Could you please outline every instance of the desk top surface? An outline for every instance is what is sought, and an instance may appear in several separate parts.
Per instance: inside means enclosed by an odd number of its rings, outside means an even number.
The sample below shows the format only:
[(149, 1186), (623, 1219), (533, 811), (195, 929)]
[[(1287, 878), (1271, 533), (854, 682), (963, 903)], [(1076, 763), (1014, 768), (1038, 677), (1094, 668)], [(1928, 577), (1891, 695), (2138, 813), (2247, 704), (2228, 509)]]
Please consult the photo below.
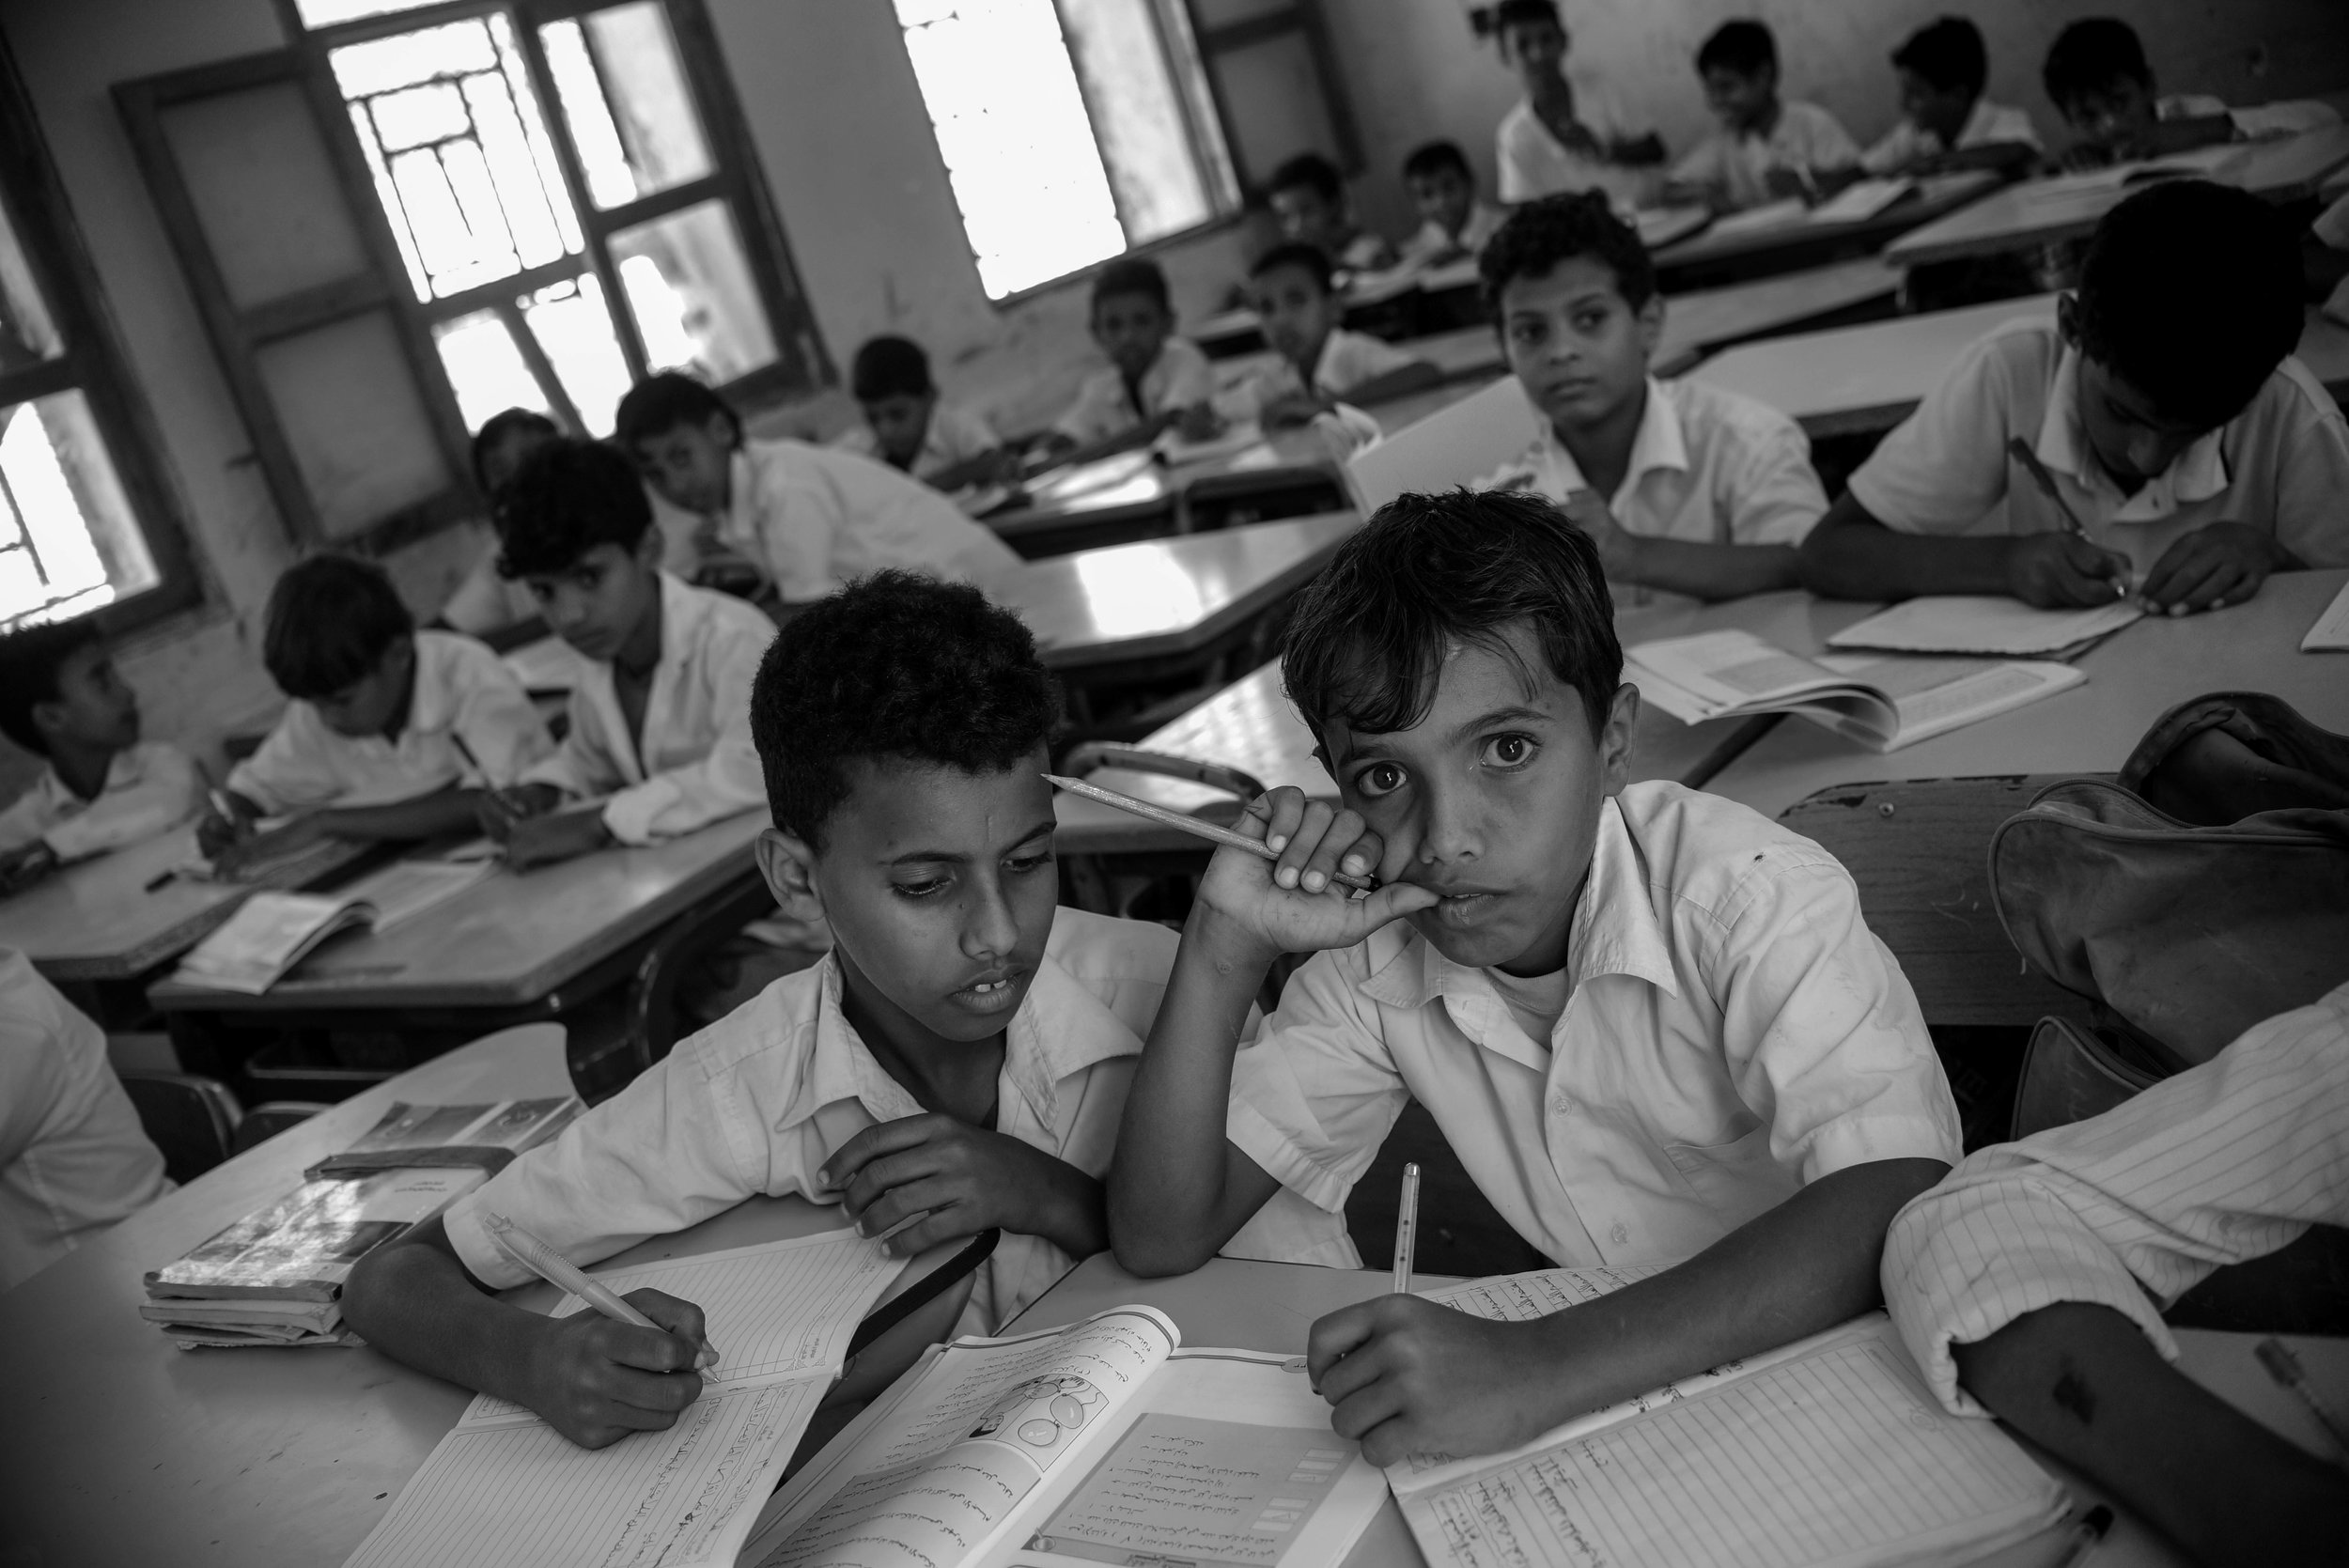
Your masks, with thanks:
[(1719, 225), (1656, 251), (1654, 258), (1657, 271), (1669, 272), (1728, 267), (1740, 261), (1765, 266), (1774, 256), (1816, 246), (1853, 247), (1890, 239), (1982, 199), (2000, 183), (1996, 173), (1977, 170), (1922, 177), (1915, 194), (1870, 217), (1844, 223), (1822, 223), (1808, 213), (1791, 215), (1787, 221), (1762, 225)]
[(198, 858), (193, 826), (183, 826), (146, 841), (65, 867), (23, 893), (0, 901), (0, 945), (21, 950), (53, 981), (131, 978), (193, 946), (225, 919), (252, 890), (244, 886), (175, 877), (150, 892), (149, 882)]

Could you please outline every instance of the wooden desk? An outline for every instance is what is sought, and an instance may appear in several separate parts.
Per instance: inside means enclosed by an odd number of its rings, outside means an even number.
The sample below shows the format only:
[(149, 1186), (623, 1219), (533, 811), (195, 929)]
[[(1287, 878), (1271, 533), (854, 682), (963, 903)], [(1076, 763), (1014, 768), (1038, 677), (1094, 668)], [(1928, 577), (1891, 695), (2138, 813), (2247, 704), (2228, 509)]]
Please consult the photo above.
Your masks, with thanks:
[(130, 980), (194, 945), (229, 916), (252, 888), (177, 877), (149, 893), (147, 886), (159, 876), (198, 858), (192, 825), (66, 867), (21, 893), (0, 901), (0, 945), (23, 951), (52, 982)]
[[(1902, 268), (2079, 239), (2092, 231), (2104, 213), (2144, 186), (2125, 182), (2125, 172), (2100, 171), (2087, 176), (2067, 176), (2015, 184), (1975, 205), (1907, 232), (1886, 248), (1885, 260)], [(2315, 195), (2326, 175), (2349, 163), (2349, 126), (2335, 125), (2287, 139), (2213, 148), (2156, 161), (2205, 165), (2209, 178), (2280, 203)]]
[[(179, 1351), (140, 1313), (143, 1271), (163, 1265), (300, 1183), (303, 1167), (354, 1141), (397, 1099), (449, 1103), (569, 1093), (561, 1027), (539, 1023), (482, 1039), (332, 1108), (168, 1195), (0, 1297), (0, 1383), (8, 1387), (9, 1420), (0, 1423), (0, 1473), (7, 1476), (7, 1560), (54, 1565), (216, 1562), (246, 1568), (331, 1568), (350, 1554), (471, 1401), (471, 1392), (408, 1369), (369, 1349)], [(797, 1199), (754, 1199), (692, 1229), (647, 1241), (612, 1260), (621, 1266), (839, 1229), (840, 1211)], [(916, 1315), (928, 1332), (951, 1324), (967, 1291), (958, 1287)], [(511, 1296), (544, 1311), (553, 1295), (542, 1285)], [(938, 1265), (935, 1256), (919, 1262), (901, 1283)]]
[(1181, 487), (1149, 450), (1137, 450), (1039, 475), (1025, 504), (981, 520), (1025, 559), (1032, 560), (1073, 550), (1161, 536), (1174, 531)]
[[(2114, 771), (2160, 713), (2199, 694), (2231, 691), (2270, 691), (2329, 730), (2349, 730), (2349, 655), (2297, 652), (2297, 642), (2349, 576), (2338, 569), (2274, 575), (2249, 604), (2174, 619), (2149, 617), (2113, 635), (2078, 660), (2088, 681), (2027, 706), (1879, 756), (1807, 721), (1791, 720), (1777, 726), (1713, 778), (1707, 787), (1772, 816), (1817, 790), (1843, 784), (1951, 777)], [(1794, 652), (1815, 653), (1828, 634), (1870, 613), (1871, 606), (1813, 599), (1806, 612), (1785, 607), (1750, 629)]]
[(1892, 239), (1982, 199), (1999, 184), (1999, 176), (1985, 170), (1922, 178), (1918, 192), (1870, 218), (1849, 223), (1818, 223), (1805, 213), (1781, 225), (1719, 232), (1718, 226), (1656, 251), (1654, 259), (1659, 281), (1669, 293), (1696, 285), (1735, 282), (1817, 266), (1833, 259), (1874, 254)]

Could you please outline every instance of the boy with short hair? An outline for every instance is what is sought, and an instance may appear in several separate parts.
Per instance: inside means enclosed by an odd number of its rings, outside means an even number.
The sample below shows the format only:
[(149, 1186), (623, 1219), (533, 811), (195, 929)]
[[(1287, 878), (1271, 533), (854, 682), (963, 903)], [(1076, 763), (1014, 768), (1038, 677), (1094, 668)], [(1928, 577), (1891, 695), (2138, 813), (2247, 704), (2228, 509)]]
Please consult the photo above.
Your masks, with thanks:
[(899, 1257), (995, 1227), (1003, 1236), (978, 1277), (962, 1327), (991, 1333), (1106, 1239), (1100, 1186), (1126, 1092), (1176, 944), (1165, 928), (1058, 908), (1052, 790), (1042, 776), (1057, 705), (1028, 630), (972, 589), (889, 571), (853, 585), (785, 628), (761, 667), (751, 704), (775, 827), (759, 838), (757, 861), (787, 916), (828, 921), (837, 945), (819, 966), (782, 979), (447, 1212), (358, 1266), (345, 1295), (350, 1319), (376, 1348), (437, 1374), (521, 1401), (575, 1441), (600, 1447), (636, 1427), (666, 1427), (699, 1390), (691, 1369), (702, 1326), (697, 1308), (648, 1291), (633, 1297), (669, 1334), (595, 1318), (550, 1319), (510, 1309), (481, 1291), (523, 1281), (481, 1230), (484, 1211), (504, 1213), (583, 1265), (764, 1193), (839, 1202), (864, 1235), (913, 1221), (886, 1244)]
[(204, 781), (187, 755), (166, 742), (141, 740), (138, 700), (117, 671), (100, 629), (86, 619), (21, 628), (0, 638), (0, 732), (27, 751), (47, 758), (47, 765), (25, 793), (0, 814), (0, 893), (27, 885), (58, 865), (147, 839), (191, 817), (203, 808)]
[(1501, 210), (1481, 200), (1474, 174), (1461, 147), (1447, 139), (1423, 144), (1409, 154), (1404, 165), (1404, 177), (1423, 224), (1404, 246), (1402, 260), (1411, 266), (1432, 266), (1478, 252), (1507, 215)]
[[(231, 770), (224, 799), (233, 815), (208, 815), (198, 831), (206, 853), (245, 856), (281, 853), (323, 837), (373, 841), (422, 839), (472, 827), (481, 795), (513, 784), (552, 747), (551, 737), (517, 677), (479, 641), (448, 631), (417, 630), (382, 567), (349, 556), (321, 555), (296, 564), (281, 577), (269, 598), (262, 660), (289, 704), (259, 749)], [(248, 837), (258, 817), (288, 815), (294, 819), (256, 840)]]
[(1797, 584), (1797, 548), (1828, 508), (1799, 426), (1775, 409), (1697, 380), (1658, 380), (1648, 370), (1666, 311), (1647, 252), (1633, 230), (1595, 193), (1547, 198), (1517, 209), (1479, 258), (1486, 294), (1513, 371), (1545, 423), (1529, 450), (1473, 486), (1479, 489), (1527, 489), (1549, 499), (1592, 537), (1620, 602), (1641, 605), (1682, 598), (1718, 599)]
[(1082, 455), (1102, 455), (1122, 447), (1145, 443), (1172, 426), (1188, 426), (1192, 435), (1212, 435), (1214, 419), (1207, 407), (1216, 388), (1211, 364), (1199, 347), (1174, 333), (1175, 320), (1164, 274), (1154, 261), (1131, 256), (1109, 263), (1095, 277), (1089, 310), (1089, 332), (1111, 364), (1086, 376), (1073, 403), (1053, 427), (1053, 441), (1063, 450), (1076, 449)]
[(1226, 419), (1259, 419), (1268, 427), (1301, 425), (1343, 401), (1360, 405), (1397, 396), (1435, 383), (1442, 375), (1435, 365), (1374, 337), (1341, 327), (1344, 306), (1335, 291), (1330, 260), (1319, 249), (1293, 241), (1273, 247), (1256, 261), (1250, 273), (1251, 302), (1268, 345), (1281, 357), (1216, 395), (1214, 411)]
[[(1660, 781), (1627, 784), (1640, 698), (1626, 684), (1596, 550), (1547, 504), (1530, 496), (1460, 492), (1399, 498), (1370, 519), (1301, 597), (1283, 645), (1283, 676), (1340, 790), (1336, 808), (1282, 787), (1252, 803), (1238, 827), (1280, 850), (1277, 864), (1221, 849), (1206, 871), (1128, 1104), (1110, 1182), (1110, 1233), (1121, 1265), (1144, 1276), (1197, 1267), (1282, 1191), (1300, 1202), (1251, 1226), (1242, 1252), (1353, 1266), (1343, 1206), (1408, 1099), (1426, 1107), (1478, 1187), (1525, 1240), (1562, 1265), (1665, 1267), (1597, 1301), (1531, 1323), (1488, 1323), (1404, 1295), (1345, 1310), (1313, 1326), (1309, 1366), (1339, 1433), (1383, 1465), (1416, 1452), (1474, 1454), (1516, 1445), (1572, 1416), (1840, 1323), (1875, 1304), (1884, 1225), (1959, 1155), (1955, 1111), (1910, 986), (1862, 920), (1856, 887), (1831, 856), (1743, 806)], [(1253, 1045), (1234, 1054), (1250, 997), (1281, 954), (1312, 953)], [(1358, 900), (1330, 886), (1341, 869), (1381, 883)]]
[[(2109, 210), (2092, 237), (2077, 293), (2061, 299), (2055, 320), (2021, 319), (1999, 328), (1968, 349), (1907, 421), (1884, 439), (1802, 547), (1803, 581), (1816, 593), (1868, 600), (1924, 594), (2007, 593), (2037, 606), (2091, 605), (2133, 593), (2151, 610), (2175, 614), (2243, 602), (2273, 570), (2349, 564), (2349, 429), (2337, 404), (2290, 353), (2303, 327), (2296, 237), (2273, 207), (2243, 192), (2199, 180), (2174, 180), (2139, 192)], [(2027, 442), (2061, 498), (2053, 500), (2009, 448)]]
[[(432, 626), (489, 641), (493, 647), (508, 648), (543, 632), (525, 591), (499, 577), (496, 570), (498, 549), (493, 531), (488, 546), (470, 571), (445, 599)], [(470, 461), (479, 493), (492, 501), (534, 450), (563, 434), (561, 427), (543, 413), (517, 407), (506, 409), (486, 420), (473, 437)]]
[(1315, 246), (1331, 258), (1335, 267), (1350, 272), (1370, 271), (1391, 266), (1396, 258), (1393, 247), (1382, 237), (1363, 229), (1355, 219), (1341, 170), (1326, 157), (1313, 151), (1292, 157), (1273, 171), (1268, 197), (1285, 241)]
[(666, 502), (700, 517), (720, 542), (763, 570), (786, 614), (855, 577), (883, 567), (904, 567), (956, 580), (990, 583), (1019, 567), (1020, 559), (997, 536), (961, 512), (943, 494), (901, 473), (852, 454), (791, 440), (747, 440), (738, 413), (710, 388), (684, 375), (663, 372), (639, 382), (620, 400), (614, 441)]
[(1673, 167), (1671, 180), (1679, 193), (1691, 195), (1721, 213), (1791, 197), (1813, 198), (1857, 177), (1860, 150), (1834, 116), (1814, 103), (1780, 98), (1780, 67), (1774, 38), (1767, 26), (1756, 20), (1725, 22), (1697, 51), (1696, 65), (1710, 110), (1722, 126)]
[[(607, 445), (565, 438), (537, 452), (503, 494), (498, 518), (501, 574), (524, 583), (551, 628), (589, 662), (568, 699), (569, 725), (559, 749), (490, 800), (482, 820), (519, 867), (561, 859), (613, 843), (641, 846), (684, 833), (760, 804), (764, 795), (749, 725), (750, 692), (759, 660), (773, 635), (773, 623), (744, 600), (690, 584), (660, 568), (662, 541), (628, 459)], [(559, 800), (606, 798), (594, 809), (557, 813)]]
[(1517, 73), (1525, 94), (1496, 128), (1497, 193), (1503, 203), (1513, 205), (1548, 194), (1596, 189), (1627, 205), (1640, 205), (1652, 194), (1667, 154), (1660, 137), (1626, 103), (1603, 75), (1565, 73), (1568, 36), (1554, 0), (1501, 0), (1493, 9), (1493, 30), (1502, 60)]
[(1898, 77), (1903, 119), (1861, 155), (1861, 165), (1871, 175), (1918, 174), (1985, 167), (2012, 176), (2022, 172), (2038, 159), (2042, 146), (2026, 110), (1991, 101), (1983, 96), (1988, 71), (1986, 49), (1980, 29), (1965, 17), (1944, 16), (1911, 35), (1890, 56)]
[(928, 357), (919, 345), (903, 336), (884, 335), (869, 339), (857, 351), (851, 370), (851, 392), (862, 407), (865, 423), (842, 434), (834, 446), (886, 464), (946, 493), (997, 477), (1010, 462), (1002, 442), (980, 414), (942, 399), (933, 380)]
[(2139, 36), (2128, 23), (2117, 18), (2096, 17), (2073, 22), (2054, 39), (2042, 69), (2046, 94), (2081, 141), (2065, 154), (2067, 165), (2092, 166), (2113, 161), (2155, 157), (2212, 144), (2290, 136), (2340, 122), (2331, 106), (2313, 101), (2285, 101), (2236, 109), (2207, 94), (2160, 94)]

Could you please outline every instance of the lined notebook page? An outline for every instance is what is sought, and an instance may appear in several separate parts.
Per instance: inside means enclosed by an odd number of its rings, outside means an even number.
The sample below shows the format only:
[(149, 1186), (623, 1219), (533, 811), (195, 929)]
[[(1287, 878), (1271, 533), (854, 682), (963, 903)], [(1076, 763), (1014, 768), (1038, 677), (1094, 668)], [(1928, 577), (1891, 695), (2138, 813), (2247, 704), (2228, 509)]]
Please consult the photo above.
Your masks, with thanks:
[(1829, 648), (2011, 657), (2054, 656), (2085, 642), (2109, 634), (2140, 619), (2145, 612), (2134, 600), (2117, 598), (2111, 603), (2082, 609), (2039, 609), (2004, 596), (1944, 596), (1916, 597), (1869, 617), (1828, 638)]

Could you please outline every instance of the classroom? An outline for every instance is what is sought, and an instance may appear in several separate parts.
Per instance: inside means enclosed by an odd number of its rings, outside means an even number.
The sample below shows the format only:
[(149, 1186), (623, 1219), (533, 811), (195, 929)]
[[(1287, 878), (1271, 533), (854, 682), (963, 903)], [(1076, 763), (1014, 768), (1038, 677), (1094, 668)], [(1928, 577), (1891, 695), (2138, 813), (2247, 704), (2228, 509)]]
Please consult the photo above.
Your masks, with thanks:
[(2349, 8), (2333, 0), (13, 0), (0, 7), (0, 1565), (206, 1560), (357, 1568), (1468, 1568), (1972, 1562), (2023, 1568), (2349, 1562)]

